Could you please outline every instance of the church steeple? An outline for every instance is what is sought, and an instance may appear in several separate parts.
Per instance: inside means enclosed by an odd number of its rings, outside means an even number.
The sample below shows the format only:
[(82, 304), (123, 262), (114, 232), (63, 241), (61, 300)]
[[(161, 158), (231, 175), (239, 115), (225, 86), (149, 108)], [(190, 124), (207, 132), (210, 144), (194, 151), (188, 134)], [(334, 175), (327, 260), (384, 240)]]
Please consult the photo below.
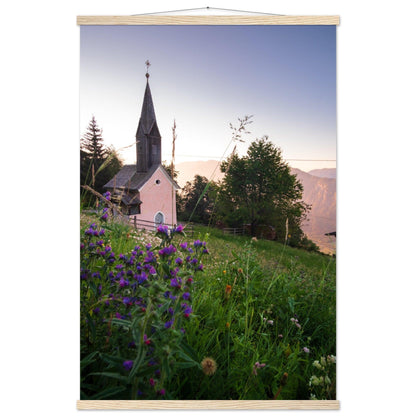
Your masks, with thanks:
[(136, 168), (137, 172), (147, 172), (152, 165), (157, 164), (161, 164), (161, 136), (157, 125), (154, 107), (149, 84), (149, 77), (148, 68), (150, 64), (147, 60), (146, 63), (147, 68), (146, 77), (147, 79), (141, 114), (138, 127), (136, 134)]

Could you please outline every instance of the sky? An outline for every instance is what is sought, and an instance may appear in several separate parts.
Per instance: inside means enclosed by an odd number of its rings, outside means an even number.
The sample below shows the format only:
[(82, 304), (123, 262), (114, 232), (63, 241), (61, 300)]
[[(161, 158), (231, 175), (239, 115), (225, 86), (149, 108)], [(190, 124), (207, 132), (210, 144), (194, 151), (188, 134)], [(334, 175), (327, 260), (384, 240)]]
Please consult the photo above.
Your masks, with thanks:
[(238, 119), (248, 115), (253, 116), (243, 143), (237, 143), (237, 153), (243, 155), (252, 141), (266, 135), (282, 152), (283, 158), (292, 166), (307, 171), (314, 169), (336, 167), (336, 26), (80, 26), (80, 136), (84, 133), (93, 114), (102, 130), (105, 144), (118, 148), (125, 163), (135, 163), (135, 139), (146, 82), (146, 60), (150, 60), (149, 79), (158, 124), (162, 137), (162, 160), (170, 162), (172, 151), (172, 127), (175, 119), (177, 135), (175, 157), (176, 163), (199, 160), (219, 159), (230, 154), (234, 145), (230, 143), (233, 134), (229, 125), (238, 126)]

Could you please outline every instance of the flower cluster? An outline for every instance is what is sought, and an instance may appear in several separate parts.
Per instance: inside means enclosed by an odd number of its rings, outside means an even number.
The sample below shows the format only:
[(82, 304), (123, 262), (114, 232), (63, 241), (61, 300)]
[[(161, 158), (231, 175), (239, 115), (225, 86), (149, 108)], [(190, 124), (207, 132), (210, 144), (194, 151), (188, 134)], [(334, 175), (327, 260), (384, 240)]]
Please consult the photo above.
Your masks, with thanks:
[(312, 375), (309, 380), (309, 388), (311, 392), (311, 399), (330, 399), (335, 398), (335, 371), (336, 357), (333, 355), (328, 355), (327, 357), (323, 356), (318, 360), (315, 360), (312, 365), (317, 373)]
[[(115, 254), (110, 244), (111, 231), (92, 222), (82, 234), (81, 243), (81, 306), (83, 321), (81, 329), (82, 335), (91, 344), (98, 342), (91, 338), (103, 334), (105, 338), (106, 351), (124, 359), (119, 365), (118, 371), (127, 375), (129, 382), (137, 384), (138, 396), (148, 399), (164, 396), (166, 392), (164, 387), (173, 371), (166, 369), (166, 362), (173, 363), (180, 362), (180, 339), (185, 332), (183, 323), (192, 316), (192, 287), (195, 275), (203, 270), (202, 255), (207, 253), (206, 244), (197, 240), (192, 244), (182, 243), (177, 247), (172, 241), (174, 235), (183, 234), (183, 227), (179, 225), (170, 230), (164, 225), (158, 226), (156, 234), (163, 241), (156, 248), (149, 244), (144, 247), (137, 245), (128, 253)], [(140, 351), (144, 351), (144, 357), (140, 366), (135, 364)], [(105, 223), (107, 211), (104, 207), (101, 219)], [(125, 339), (126, 335), (131, 338), (120, 346), (120, 339)], [(110, 198), (109, 193), (105, 193), (104, 198)], [(119, 362), (118, 358), (110, 362)]]
[(298, 319), (297, 315), (295, 313), (295, 316), (290, 319), (292, 323), (294, 323), (298, 329), (301, 329), (301, 326)]
[(165, 244), (169, 244), (175, 236), (176, 235), (184, 235), (184, 226), (180, 225), (174, 226), (174, 227), (170, 229), (167, 225), (159, 224), (156, 231), (156, 236), (157, 236), (162, 239), (162, 240)]

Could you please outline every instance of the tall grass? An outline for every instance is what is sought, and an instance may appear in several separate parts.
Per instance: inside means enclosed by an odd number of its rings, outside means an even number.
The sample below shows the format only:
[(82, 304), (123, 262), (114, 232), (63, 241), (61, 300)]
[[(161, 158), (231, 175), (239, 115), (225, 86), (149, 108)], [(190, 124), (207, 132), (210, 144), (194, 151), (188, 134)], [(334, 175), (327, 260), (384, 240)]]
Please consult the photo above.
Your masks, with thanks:
[[(179, 351), (163, 387), (167, 393), (153, 398), (234, 400), (253, 399), (335, 399), (335, 364), (331, 368), (331, 374), (327, 376), (326, 367), (319, 369), (315, 362), (323, 357), (336, 356), (335, 327), (336, 318), (335, 299), (335, 259), (321, 254), (307, 252), (270, 241), (254, 241), (247, 237), (221, 235), (220, 231), (200, 226), (195, 229), (197, 240), (205, 241), (209, 254), (204, 261), (204, 271), (194, 276), (191, 295), (193, 313), (183, 322), (184, 336), (178, 345)], [(107, 227), (113, 251), (127, 252), (133, 249), (139, 239), (144, 242), (152, 236), (142, 235), (121, 224), (111, 223)], [(125, 379), (89, 376), (88, 381), (110, 389), (111, 398), (132, 398), (123, 388)], [(83, 374), (98, 368), (103, 374), (107, 364), (101, 352), (94, 356), (94, 363), (87, 366)], [(209, 371), (204, 368), (207, 359), (216, 363)], [(188, 240), (186, 236), (179, 236), (178, 244)], [(105, 347), (105, 336), (101, 341)]]

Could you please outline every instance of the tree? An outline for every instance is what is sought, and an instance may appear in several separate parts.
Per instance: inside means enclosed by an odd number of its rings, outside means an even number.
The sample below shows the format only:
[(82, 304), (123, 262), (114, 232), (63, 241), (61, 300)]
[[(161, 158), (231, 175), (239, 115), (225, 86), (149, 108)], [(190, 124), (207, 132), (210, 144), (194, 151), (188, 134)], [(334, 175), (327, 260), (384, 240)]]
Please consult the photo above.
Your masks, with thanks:
[(244, 224), (249, 224), (252, 235), (256, 235), (256, 231), (260, 225), (275, 226), (278, 240), (283, 241), (290, 235), (291, 240), (301, 239), (303, 235), (300, 224), (309, 208), (305, 203), (301, 201), (303, 188), (296, 176), (291, 174), (289, 166), (282, 160), (281, 150), (273, 145), (265, 136), (251, 143), (246, 156), (240, 157), (235, 153), (227, 160), (222, 163), (221, 169), (225, 174), (222, 184), (220, 195), (220, 209), (226, 223), (232, 226), (240, 226)]
[(172, 174), (172, 164), (169, 164), (165, 161), (163, 161), (162, 164), (164, 168), (171, 178), (176, 181), (178, 177), (179, 171), (177, 171), (174, 167), (173, 170), (173, 177)]
[(207, 224), (210, 222), (214, 207), (215, 197), (218, 187), (214, 182), (210, 182), (205, 176), (195, 175), (192, 182), (188, 181), (184, 187), (178, 199), (179, 204), (178, 215), (179, 219), (183, 221), (192, 221), (198, 223)]
[(87, 184), (100, 193), (104, 192), (104, 185), (122, 168), (122, 160), (114, 148), (105, 146), (102, 135), (102, 131), (98, 126), (95, 117), (93, 116), (81, 140), (80, 153), (81, 184)]

